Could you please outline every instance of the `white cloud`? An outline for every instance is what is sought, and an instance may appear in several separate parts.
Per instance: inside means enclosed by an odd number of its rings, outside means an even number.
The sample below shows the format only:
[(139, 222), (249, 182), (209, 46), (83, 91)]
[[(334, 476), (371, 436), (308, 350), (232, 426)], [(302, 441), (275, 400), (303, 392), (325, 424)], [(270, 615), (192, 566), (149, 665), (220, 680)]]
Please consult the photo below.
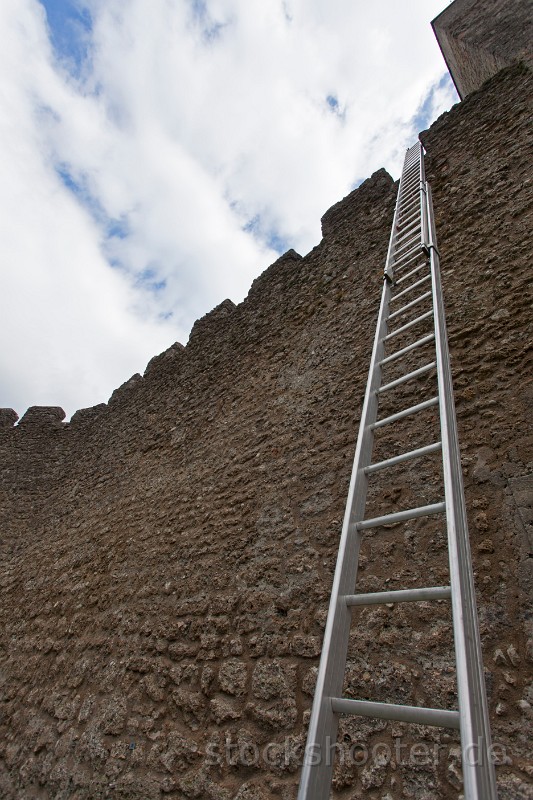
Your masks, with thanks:
[(320, 240), (319, 217), (358, 181), (383, 165), (397, 175), (405, 149), (416, 136), (413, 120), (419, 110), (430, 116), (449, 107), (454, 98), (449, 82), (436, 88), (445, 68), (428, 22), (443, 8), (443, 0), (363, 4), (345, 0), (216, 0), (175, 3), (160, 0), (86, 0), (91, 14), (90, 60), (81, 67), (82, 80), (70, 74), (51, 47), (44, 9), (36, 0), (2, 0), (0, 28), (4, 45), (0, 54), (0, 140), (5, 166), (0, 192), (2, 265), (0, 405), (12, 405), (21, 413), (29, 404), (59, 404), (68, 411), (106, 400), (114, 388), (175, 340), (185, 341), (193, 321), (227, 296), (238, 302), (244, 297), (253, 278), (277, 256), (271, 246), (276, 236), (304, 254)]

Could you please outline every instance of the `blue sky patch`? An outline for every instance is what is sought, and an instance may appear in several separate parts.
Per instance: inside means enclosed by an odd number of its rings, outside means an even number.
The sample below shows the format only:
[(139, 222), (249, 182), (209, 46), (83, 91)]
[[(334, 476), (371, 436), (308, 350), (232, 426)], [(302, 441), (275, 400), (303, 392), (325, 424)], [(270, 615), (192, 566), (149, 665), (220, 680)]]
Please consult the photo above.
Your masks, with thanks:
[(326, 102), (328, 107), (331, 112), (342, 120), (344, 120), (345, 116), (345, 108), (342, 108), (340, 104), (337, 96), (333, 94), (326, 95)]
[[(56, 173), (65, 187), (73, 194), (76, 199), (90, 215), (102, 231), (104, 239), (103, 250), (109, 264), (112, 268), (127, 271), (129, 270), (115, 254), (116, 248), (112, 244), (114, 240), (125, 240), (131, 232), (127, 216), (123, 216), (119, 218), (113, 218), (108, 215), (99, 200), (91, 192), (88, 187), (88, 179), (82, 174), (76, 176), (67, 164), (63, 163), (55, 166)], [(150, 279), (156, 274), (152, 271), (141, 273), (141, 282)], [(155, 289), (164, 288), (154, 285), (147, 288)]]
[(453, 82), (447, 70), (438, 82), (431, 87), (428, 93), (419, 107), (413, 120), (413, 126), (417, 132), (427, 129), (434, 120), (434, 101), (436, 92), (447, 87), (452, 89), (458, 102), (460, 97), (457, 96)]
[(282, 236), (276, 231), (272, 230), (267, 233), (266, 239), (266, 243), (268, 247), (274, 250), (280, 254), (285, 253), (289, 248), (289, 244), (287, 239)]
[(119, 219), (111, 219), (108, 224), (107, 229), (107, 237), (112, 238), (125, 239), (129, 235), (130, 231), (128, 221), (124, 218)]
[(260, 216), (257, 214), (252, 218), (243, 226), (242, 230), (247, 232), (251, 232), (255, 236), (260, 236)]
[(147, 267), (137, 275), (135, 283), (136, 287), (156, 293), (157, 293), (165, 289), (167, 285), (167, 281), (164, 279), (158, 279), (158, 277), (156, 269), (152, 267)]
[(106, 228), (116, 222), (110, 219), (99, 201), (90, 191), (88, 187), (88, 182), (84, 175), (75, 175), (73, 171), (69, 168), (68, 164), (63, 163), (56, 165), (55, 169), (64, 186), (72, 192), (76, 198), (89, 212), (95, 221)]
[(56, 172), (65, 186), (72, 192), (77, 196), (78, 196), (82, 193), (82, 189), (80, 183), (78, 183), (65, 165), (61, 165), (56, 168)]
[(81, 76), (90, 59), (90, 47), (92, 28), (92, 20), (90, 12), (82, 0), (38, 0), (45, 10), (50, 33), (51, 42), (57, 59), (64, 64), (72, 75), (77, 78)]
[(220, 22), (213, 19), (210, 15), (206, 0), (190, 0), (194, 20), (201, 30), (203, 39), (208, 43), (219, 38), (222, 29), (228, 25), (228, 22)]
[(290, 247), (288, 240), (282, 236), (274, 229), (265, 230), (260, 214), (256, 214), (243, 226), (242, 230), (252, 234), (254, 238), (265, 243), (266, 246), (280, 254), (285, 253)]

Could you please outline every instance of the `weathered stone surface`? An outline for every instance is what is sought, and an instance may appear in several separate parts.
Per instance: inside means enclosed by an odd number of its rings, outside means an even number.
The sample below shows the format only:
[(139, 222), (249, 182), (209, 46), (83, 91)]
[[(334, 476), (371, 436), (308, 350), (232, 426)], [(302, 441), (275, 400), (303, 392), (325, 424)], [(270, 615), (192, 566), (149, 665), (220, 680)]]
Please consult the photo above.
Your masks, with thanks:
[(247, 680), (248, 670), (246, 664), (235, 659), (229, 659), (220, 666), (218, 678), (221, 690), (231, 695), (239, 696), (245, 693)]
[[(30, 410), (17, 426), (11, 410), (0, 414), (0, 653), (2, 710), (0, 721), (0, 795), (7, 800), (70, 796), (76, 800), (190, 798), (293, 800), (326, 615), (376, 317), (395, 194), (392, 179), (381, 170), (323, 216), (323, 241), (303, 258), (290, 250), (258, 278), (241, 305), (226, 302), (196, 325), (188, 347), (174, 346), (114, 393), (111, 403), (78, 412), (67, 425), (59, 409)], [(527, 798), (531, 776), (533, 627), (529, 603), (532, 585), (531, 498), (533, 465), (530, 274), (531, 180), (526, 159), (531, 75), (519, 67), (502, 73), (423, 133), (436, 214), (486, 673), (502, 798)], [(418, 603), (354, 610), (345, 691), (350, 696), (452, 708), (456, 703), (452, 632), (447, 603)], [(358, 759), (335, 766), (335, 797), (458, 799), (462, 783), (455, 733), (359, 719), (341, 719), (338, 742)], [(437, 519), (417, 520), (364, 536), (358, 582), (361, 591), (448, 583), (446, 536)], [(438, 499), (440, 475), (438, 460), (427, 459), (369, 484), (369, 514)], [(376, 439), (376, 461), (425, 443), (433, 420), (429, 413), (420, 426), (384, 430)], [(419, 390), (406, 384), (382, 408), (413, 405)], [(403, 367), (420, 365), (411, 353)]]

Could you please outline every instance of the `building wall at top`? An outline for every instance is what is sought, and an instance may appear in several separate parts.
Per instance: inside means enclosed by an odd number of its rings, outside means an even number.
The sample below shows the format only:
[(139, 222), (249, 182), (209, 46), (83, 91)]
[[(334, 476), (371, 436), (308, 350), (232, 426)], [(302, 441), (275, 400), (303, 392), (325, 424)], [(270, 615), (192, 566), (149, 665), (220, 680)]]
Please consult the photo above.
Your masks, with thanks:
[[(381, 170), (323, 215), (323, 241), (303, 258), (290, 250), (255, 281), (244, 303), (226, 301), (195, 325), (186, 348), (176, 344), (115, 392), (107, 404), (79, 412), (66, 424), (60, 409), (31, 409), (15, 427), (13, 412), (0, 413), (0, 797), (4, 800), (294, 800), (375, 326), (395, 195), (393, 180)], [(494, 741), (498, 746), (500, 800), (529, 800), (531, 795), (533, 720), (532, 512), (533, 492), (531, 257), (527, 239), (533, 220), (528, 119), (533, 80), (528, 69), (518, 66), (499, 74), (422, 134), (435, 205), (486, 676)], [(344, 689), (347, 696), (452, 708), (456, 702), (452, 629), (447, 602), (370, 607), (355, 614)], [(339, 744), (357, 757), (336, 766), (333, 796), (339, 800), (457, 800), (462, 790), (456, 734), (437, 729), (353, 718), (341, 720)], [(360, 555), (359, 591), (446, 584), (449, 578), (443, 520), (428, 517), (367, 534)], [(369, 513), (383, 513), (439, 499), (440, 459), (431, 457), (396, 468), (371, 482)], [(383, 431), (376, 441), (376, 461), (429, 442), (436, 432), (434, 410)], [(382, 404), (381, 415), (413, 404), (434, 388), (428, 378), (401, 386)], [(417, 350), (398, 369), (416, 368), (428, 354)]]
[(531, 63), (533, 56), (533, 9), (529, 0), (454, 0), (432, 23), (434, 31), (459, 94), (463, 98), (480, 87), (485, 81), (506, 66), (521, 60)]

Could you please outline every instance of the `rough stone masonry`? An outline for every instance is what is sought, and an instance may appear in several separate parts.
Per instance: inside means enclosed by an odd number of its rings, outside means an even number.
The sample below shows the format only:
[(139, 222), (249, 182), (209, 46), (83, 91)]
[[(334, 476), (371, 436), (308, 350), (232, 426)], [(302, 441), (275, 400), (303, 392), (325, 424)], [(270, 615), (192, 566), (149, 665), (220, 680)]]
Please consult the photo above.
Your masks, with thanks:
[[(382, 169), (323, 216), (323, 241), (304, 258), (290, 250), (261, 275), (239, 307), (228, 300), (195, 324), (187, 347), (176, 344), (114, 392), (108, 404), (77, 412), (67, 424), (60, 408), (30, 408), (18, 424), (11, 409), (0, 413), (1, 590), (0, 667), (0, 797), (4, 799), (270, 800), (294, 798), (366, 379), (396, 187)], [(526, 239), (532, 224), (529, 119), (533, 78), (521, 65), (501, 72), (422, 134), (436, 212), (486, 674), (501, 800), (533, 798), (533, 619), (531, 613), (533, 522), (530, 252)], [(450, 707), (456, 702), (449, 604), (440, 602), (368, 608), (354, 615), (345, 690), (346, 696)], [(336, 764), (334, 798), (446, 800), (462, 795), (458, 737), (437, 729), (353, 718), (342, 720), (338, 745), (357, 756)], [(446, 539), (441, 520), (420, 519), (368, 534), (361, 557), (360, 591), (447, 583)], [(439, 460), (430, 458), (371, 486), (370, 506), (382, 512), (438, 499)], [(426, 442), (434, 420), (429, 409), (422, 426), (390, 426), (377, 441), (377, 456), (384, 457)], [(405, 384), (389, 402), (397, 407), (410, 405), (429, 384)]]

